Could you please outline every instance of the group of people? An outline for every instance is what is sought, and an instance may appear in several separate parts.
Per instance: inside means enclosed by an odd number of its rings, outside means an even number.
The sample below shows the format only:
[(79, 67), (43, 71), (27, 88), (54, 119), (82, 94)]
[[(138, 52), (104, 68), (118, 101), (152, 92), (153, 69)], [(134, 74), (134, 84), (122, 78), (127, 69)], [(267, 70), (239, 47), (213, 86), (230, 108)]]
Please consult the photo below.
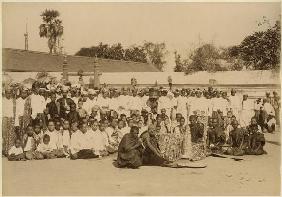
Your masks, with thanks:
[(258, 155), (266, 153), (263, 149), (265, 143), (264, 132), (274, 132), (279, 122), (280, 98), (275, 91), (272, 96), (267, 92), (265, 97), (255, 100), (249, 99), (248, 95), (238, 96), (235, 90), (231, 89), (231, 96), (226, 92), (209, 87), (205, 89), (166, 89), (161, 87), (141, 88), (134, 87), (117, 89), (105, 87), (98, 89), (92, 89), (74, 84), (54, 86), (49, 86), (35, 81), (30, 89), (23, 87), (16, 90), (8, 87), (3, 94), (3, 117), (2, 121), (3, 153), (10, 160), (21, 160), (44, 159), (67, 157), (71, 159), (81, 159), (103, 157), (118, 152), (117, 167), (126, 167), (137, 168), (142, 165), (160, 165), (184, 158), (192, 160), (200, 160), (213, 153), (237, 155), (252, 154)]

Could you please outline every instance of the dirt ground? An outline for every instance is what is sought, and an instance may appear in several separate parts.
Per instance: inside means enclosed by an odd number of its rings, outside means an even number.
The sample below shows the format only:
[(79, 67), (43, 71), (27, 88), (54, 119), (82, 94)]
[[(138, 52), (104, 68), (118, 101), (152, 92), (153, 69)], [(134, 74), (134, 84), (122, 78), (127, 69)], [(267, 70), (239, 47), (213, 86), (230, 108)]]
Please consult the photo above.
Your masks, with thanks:
[(10, 162), (4, 157), (2, 161), (3, 165), (2, 170), (3, 175), (2, 190), (2, 195), (19, 195), (23, 196), (34, 195), (73, 195), (162, 195), (250, 195), (280, 195), (280, 150), (281, 146), (280, 141), (280, 133), (274, 134), (266, 134), (267, 143), (265, 149), (268, 153), (267, 155), (257, 156), (244, 156), (244, 161), (237, 161), (227, 158), (222, 158), (208, 157), (204, 161), (208, 166), (203, 169), (181, 168), (177, 169), (161, 167), (142, 167), (139, 169), (120, 169), (113, 166), (114, 155), (107, 158), (88, 160), (80, 160), (72, 161), (68, 159), (62, 159), (38, 161), (14, 162)]

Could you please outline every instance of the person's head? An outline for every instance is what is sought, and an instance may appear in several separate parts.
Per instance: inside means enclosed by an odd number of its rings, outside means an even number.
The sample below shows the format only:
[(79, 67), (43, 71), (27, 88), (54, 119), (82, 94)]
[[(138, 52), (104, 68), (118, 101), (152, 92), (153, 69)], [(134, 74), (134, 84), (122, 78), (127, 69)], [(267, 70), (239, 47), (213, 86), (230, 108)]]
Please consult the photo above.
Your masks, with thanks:
[(170, 120), (168, 116), (166, 115), (164, 119), (164, 121), (165, 125), (169, 125), (170, 124)]
[(148, 126), (148, 133), (153, 133), (155, 130), (155, 125), (152, 124)]
[(233, 128), (233, 129), (237, 129), (238, 127), (238, 122), (239, 121), (235, 120), (231, 122), (231, 124)]
[(257, 119), (254, 117), (252, 117), (251, 120), (251, 125), (257, 125)]
[(237, 120), (235, 115), (232, 115), (231, 120), (232, 121)]
[(28, 125), (26, 129), (26, 132), (28, 136), (32, 136), (33, 134), (33, 129), (32, 125)]
[(113, 128), (117, 128), (118, 124), (118, 120), (116, 119), (112, 119), (111, 124), (111, 125)]
[(61, 128), (61, 122), (59, 121), (55, 121), (55, 128), (58, 132)]
[(79, 128), (82, 133), (86, 133), (87, 131), (87, 124), (83, 122), (82, 121), (79, 125)]
[(180, 122), (180, 126), (184, 126), (185, 124), (185, 118), (183, 117), (181, 117), (180, 120), (179, 124)]
[(248, 95), (246, 93), (245, 95), (244, 93), (243, 98), (244, 101), (248, 99)]
[(231, 118), (233, 114), (232, 111), (228, 111), (227, 113), (227, 117), (230, 118)]
[(23, 99), (27, 98), (28, 94), (28, 91), (26, 90), (22, 90), (21, 93), (21, 98)]
[(216, 118), (212, 118), (211, 122), (211, 126), (214, 127), (216, 127), (218, 124), (218, 119)]
[(266, 97), (269, 98), (270, 96), (270, 92), (266, 92)]
[(132, 126), (130, 130), (130, 132), (134, 137), (138, 138), (139, 130), (140, 129), (136, 126)]
[(177, 122), (179, 122), (182, 116), (181, 113), (176, 113), (176, 118)]
[(68, 92), (65, 88), (64, 90), (63, 88), (62, 93), (63, 98), (67, 98)]
[(234, 96), (235, 96), (236, 92), (234, 89), (231, 89), (231, 95)]
[(83, 101), (81, 100), (79, 101), (78, 102), (78, 108), (81, 109), (82, 109), (83, 105)]
[(83, 123), (87, 124), (88, 122), (88, 120), (85, 116), (83, 119), (82, 117), (80, 121)]
[(48, 143), (49, 145), (50, 140), (50, 136), (46, 134), (43, 136), (43, 143), (47, 145)]
[(48, 129), (51, 133), (52, 132), (55, 130), (55, 124), (53, 120), (49, 120), (48, 125)]
[(191, 124), (195, 124), (197, 121), (197, 116), (195, 115), (191, 115), (189, 118), (189, 119), (191, 123)]
[(159, 125), (162, 121), (162, 118), (160, 114), (158, 114), (156, 118), (157, 125), (158, 123)]
[(12, 90), (10, 89), (6, 89), (5, 92), (5, 96), (8, 100), (9, 99), (12, 97)]
[(138, 128), (142, 128), (144, 124), (143, 121), (144, 120), (139, 120), (137, 124)]
[(98, 129), (99, 125), (98, 121), (96, 120), (92, 123), (91, 127), (93, 131), (96, 131)]
[(161, 129), (161, 125), (160, 124), (156, 124), (156, 125), (155, 129), (157, 133), (159, 133)]
[(196, 97), (199, 98), (202, 96), (202, 92), (201, 91), (197, 91), (196, 93)]
[(69, 121), (68, 120), (64, 120), (63, 123), (63, 128), (64, 130), (68, 130), (70, 127)]
[(100, 131), (103, 131), (101, 132), (105, 131), (106, 127), (105, 121), (103, 120), (101, 120), (100, 123), (99, 127)]
[(161, 113), (162, 115), (166, 115), (166, 109), (164, 107), (162, 110), (161, 108)]
[(74, 112), (75, 110), (76, 112), (76, 105), (77, 104), (73, 103), (70, 105), (70, 111)]
[(88, 96), (89, 96), (89, 99), (92, 100), (95, 98), (95, 94), (93, 93), (91, 92), (93, 91), (91, 91)]
[(52, 102), (55, 102), (56, 100), (56, 94), (54, 93), (52, 93), (50, 98)]
[(78, 123), (76, 122), (72, 122), (71, 125), (71, 130), (74, 132), (78, 130)]
[(134, 124), (134, 123), (133, 119), (129, 118), (127, 122), (128, 126), (128, 127), (132, 127)]
[(22, 147), (21, 146), (21, 140), (18, 138), (16, 138), (14, 143), (16, 148)]
[(120, 119), (124, 121), (125, 123), (126, 121), (126, 115), (125, 114), (121, 114), (120, 117)]
[(137, 122), (137, 118), (136, 114), (132, 114), (131, 116), (131, 120), (132, 119), (134, 123)]
[(223, 92), (222, 94), (222, 98), (226, 99), (227, 97), (227, 92)]
[(36, 123), (34, 126), (34, 132), (37, 134), (39, 134), (41, 130), (41, 128), (39, 124), (40, 123)]
[(120, 129), (124, 128), (125, 125), (123, 120), (119, 119), (118, 124), (118, 128)]

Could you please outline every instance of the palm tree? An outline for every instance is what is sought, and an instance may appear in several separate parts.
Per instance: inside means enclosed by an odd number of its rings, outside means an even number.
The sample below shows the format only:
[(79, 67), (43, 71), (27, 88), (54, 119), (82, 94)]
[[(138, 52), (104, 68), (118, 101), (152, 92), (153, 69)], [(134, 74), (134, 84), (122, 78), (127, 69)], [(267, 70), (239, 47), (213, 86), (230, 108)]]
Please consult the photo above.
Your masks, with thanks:
[(39, 33), (40, 37), (44, 37), (48, 39), (48, 43), (49, 51), (51, 54), (52, 52), (57, 53), (57, 45), (56, 47), (57, 42), (63, 34), (63, 30), (62, 21), (59, 19), (57, 18), (61, 15), (60, 14), (57, 10), (50, 10), (46, 9), (41, 15), (43, 22), (39, 27)]

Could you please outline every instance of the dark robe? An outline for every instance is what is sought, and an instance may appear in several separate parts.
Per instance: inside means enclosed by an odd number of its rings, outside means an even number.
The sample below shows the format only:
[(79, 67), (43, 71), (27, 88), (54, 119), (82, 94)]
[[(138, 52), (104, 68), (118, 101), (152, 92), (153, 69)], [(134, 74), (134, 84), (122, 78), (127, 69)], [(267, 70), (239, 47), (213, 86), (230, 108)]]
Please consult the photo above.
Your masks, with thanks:
[(73, 111), (69, 112), (66, 116), (66, 120), (67, 120), (71, 123), (75, 122), (79, 122), (80, 118), (79, 113), (76, 111)]
[(157, 136), (148, 132), (142, 136), (145, 147), (145, 150), (143, 156), (143, 164), (148, 165), (154, 165), (158, 166), (162, 165), (165, 161), (165, 159), (159, 156), (156, 152), (160, 153), (161, 152), (160, 149)]
[(49, 113), (52, 120), (54, 120), (54, 119), (59, 117), (59, 107), (57, 103), (53, 101), (50, 101), (52, 102), (47, 103), (46, 108), (48, 109), (48, 113)]
[(258, 125), (250, 125), (245, 129), (247, 129), (248, 141), (248, 145), (245, 152), (250, 155), (259, 155), (267, 153), (263, 150), (263, 148), (264, 144), (265, 146), (265, 141), (264, 134), (260, 132), (259, 133)]
[(196, 143), (203, 140), (204, 130), (204, 124), (197, 122), (199, 123), (193, 124), (189, 124), (191, 135), (191, 141), (194, 143)]
[(66, 106), (69, 106), (69, 108), (71, 104), (75, 104), (73, 100), (70, 98), (61, 98), (56, 101), (59, 103), (59, 111), (60, 117), (65, 119), (67, 115), (67, 111)]
[(137, 137), (130, 133), (124, 135), (118, 147), (118, 156), (117, 161), (118, 167), (124, 168), (122, 167), (136, 168), (140, 167), (142, 164), (142, 157), (143, 149), (142, 145)]
[(237, 156), (241, 156), (244, 155), (246, 146), (245, 140), (246, 132), (245, 130), (241, 128), (237, 128), (230, 131), (229, 137), (230, 143), (230, 147), (226, 150), (226, 154), (231, 155)]

